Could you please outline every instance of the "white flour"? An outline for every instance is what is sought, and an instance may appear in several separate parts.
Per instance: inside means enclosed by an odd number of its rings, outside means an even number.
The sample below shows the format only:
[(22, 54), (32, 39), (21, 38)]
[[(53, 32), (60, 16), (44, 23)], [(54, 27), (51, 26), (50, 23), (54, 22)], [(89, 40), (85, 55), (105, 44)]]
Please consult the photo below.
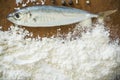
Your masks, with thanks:
[[(26, 0), (26, 2), (23, 1), (25, 0), (16, 0), (16, 3), (18, 7), (20, 3), (21, 5), (22, 3), (22, 7), (26, 6), (29, 2), (36, 2), (38, 0)], [(38, 4), (37, 2), (36, 4)]]
[(26, 35), (31, 35), (33, 34), (29, 34), (29, 32), (23, 29), (16, 26), (11, 26), (11, 28), (7, 31), (0, 31), (0, 80), (20, 80), (18, 79), (25, 80), (109, 80), (114, 77), (114, 76), (119, 69), (120, 53), (120, 45), (118, 45), (118, 41), (111, 41), (109, 37), (109, 31), (104, 30), (105, 26), (96, 23), (96, 27), (91, 30), (88, 29), (86, 32), (82, 32), (81, 37), (71, 41), (69, 39), (65, 40), (61, 38), (42, 38), (42, 40), (33, 38), (34, 39), (28, 38), (24, 39)]
[[(69, 40), (69, 37), (73, 36), (70, 34), (68, 35), (68, 39), (64, 40), (63, 39), (58, 37), (56, 38), (42, 38), (42, 41), (38, 38), (32, 38), (34, 39), (29, 38), (25, 38), (25, 36), (28, 36), (33, 35), (24, 29), (20, 28), (16, 26), (11, 26), (11, 27), (8, 31), (4, 31), (0, 30), (0, 80), (114, 80), (111, 78), (114, 78), (117, 73), (120, 73), (120, 67), (119, 69), (120, 63), (120, 45), (118, 45), (119, 40), (113, 41), (109, 38), (109, 31), (105, 30), (105, 26), (101, 24), (96, 24), (94, 28), (91, 30), (86, 28), (86, 32), (78, 33), (76, 33), (81, 35), (82, 36), (74, 40)], [(22, 0), (16, 0), (17, 7), (21, 3), (23, 7), (25, 6), (30, 2), (34, 2), (37, 0), (28, 0), (25, 2)], [(77, 30), (82, 30), (80, 26), (78, 24), (79, 29)]]
[(23, 1), (24, 0), (16, 0), (16, 4), (19, 5), (20, 2), (20, 5)]

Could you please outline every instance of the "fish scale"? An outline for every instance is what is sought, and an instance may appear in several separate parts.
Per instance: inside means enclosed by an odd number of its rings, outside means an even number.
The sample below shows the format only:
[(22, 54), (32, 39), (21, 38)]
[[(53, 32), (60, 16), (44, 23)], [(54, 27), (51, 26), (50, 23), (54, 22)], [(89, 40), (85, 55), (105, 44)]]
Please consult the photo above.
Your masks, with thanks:
[[(82, 10), (74, 8), (69, 7), (65, 7), (61, 6), (63, 7), (53, 6), (30, 6), (32, 7), (28, 7), (22, 8), (19, 10), (9, 14), (7, 18), (7, 19), (15, 24), (23, 26), (34, 27), (48, 27), (55, 26), (66, 25), (79, 22), (84, 20), (89, 19), (93, 17), (98, 17), (98, 15), (89, 13), (89, 12)], [(15, 15), (16, 13), (17, 15), (17, 16)]]

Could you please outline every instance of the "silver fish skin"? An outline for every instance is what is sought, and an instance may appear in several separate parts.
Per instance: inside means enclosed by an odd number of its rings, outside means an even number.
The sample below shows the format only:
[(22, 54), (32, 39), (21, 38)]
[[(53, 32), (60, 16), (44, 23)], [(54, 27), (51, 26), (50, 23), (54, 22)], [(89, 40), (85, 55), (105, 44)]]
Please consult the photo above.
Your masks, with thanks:
[(22, 8), (14, 12), (9, 14), (7, 17), (8, 20), (13, 23), (17, 25), (25, 26), (30, 27), (51, 27), (55, 26), (66, 25), (79, 22), (81, 21), (95, 17), (98, 17), (98, 15), (89, 13), (89, 12), (82, 10), (74, 8), (69, 7), (65, 7), (61, 6), (62, 7), (54, 6), (30, 6), (32, 7), (28, 7)]

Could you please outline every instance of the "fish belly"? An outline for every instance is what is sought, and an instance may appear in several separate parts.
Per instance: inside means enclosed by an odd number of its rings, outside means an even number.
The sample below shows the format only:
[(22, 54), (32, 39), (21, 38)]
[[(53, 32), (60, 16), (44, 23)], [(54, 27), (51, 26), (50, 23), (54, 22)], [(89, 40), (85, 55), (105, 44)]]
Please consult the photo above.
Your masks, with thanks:
[(30, 12), (32, 15), (33, 16), (29, 18), (27, 22), (24, 22), (24, 26), (35, 27), (48, 27), (55, 26), (66, 25), (75, 23), (80, 22), (84, 20), (89, 19), (93, 17), (96, 17), (96, 15), (92, 14), (82, 10), (72, 8), (62, 7), (56, 7), (48, 6), (50, 7), (46, 6), (41, 6), (43, 7), (37, 7), (37, 8), (35, 7), (29, 8)]
[(52, 12), (54, 13), (44, 13), (39, 15), (35, 15), (33, 19), (31, 20), (29, 24), (26, 25), (29, 26), (27, 25), (32, 26), (36, 26), (34, 27), (39, 26), (43, 26), (44, 28), (44, 26), (48, 27), (51, 26), (55, 26), (66, 25), (79, 22), (89, 18), (91, 18), (91, 16), (87, 16), (86, 14), (70, 13), (63, 13), (65, 12), (56, 13)]

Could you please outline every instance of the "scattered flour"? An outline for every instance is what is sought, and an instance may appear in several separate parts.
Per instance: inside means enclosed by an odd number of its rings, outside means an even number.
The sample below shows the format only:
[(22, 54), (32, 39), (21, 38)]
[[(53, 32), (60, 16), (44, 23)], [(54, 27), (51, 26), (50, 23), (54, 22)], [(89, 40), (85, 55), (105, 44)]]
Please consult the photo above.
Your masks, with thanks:
[[(94, 28), (81, 33), (81, 37), (77, 38), (74, 40), (65, 39), (59, 38), (42, 38), (42, 40), (38, 38), (25, 38), (25, 36), (31, 36), (32, 34), (28, 32), (28, 31), (22, 28), (20, 28), (16, 26), (11, 26), (8, 31), (1, 31), (0, 29), (0, 79), (3, 80), (112, 80), (112, 78), (116, 75), (120, 68), (119, 69), (120, 63), (120, 45), (118, 45), (118, 40), (112, 41), (109, 37), (109, 31), (105, 30), (105, 26), (101, 24), (96, 24)], [(76, 27), (80, 27), (79, 25)]]
[(23, 0), (16, 0), (16, 2), (17, 6), (23, 2)]
[[(118, 45), (119, 41), (119, 40), (112, 41), (109, 37), (109, 31), (106, 30), (104, 25), (102, 24), (96, 24), (94, 28), (88, 27), (91, 29), (86, 29), (86, 31), (81, 33), (76, 33), (81, 35), (77, 38), (75, 40), (71, 40), (69, 39), (72, 35), (73, 34), (69, 34), (67, 39), (63, 39), (59, 37), (55, 38), (42, 38), (42, 40), (39, 38), (24, 38), (27, 36), (31, 36), (33, 35), (26, 30), (22, 28), (20, 28), (16, 26), (11, 26), (8, 31), (2, 31), (0, 26), (0, 80), (113, 80), (113, 79), (117, 73), (120, 73), (120, 45)], [(37, 0), (28, 0), (24, 3), (23, 0), (16, 0), (17, 7), (21, 3), (23, 7), (25, 6), (30, 2), (34, 2)], [(81, 30), (82, 27), (78, 25), (77, 27), (81, 32), (82, 28)]]
[[(16, 3), (18, 7), (20, 3), (21, 5), (22, 3), (22, 7), (26, 6), (29, 2), (36, 2), (38, 0), (26, 0), (26, 2), (23, 1), (25, 0), (16, 0)], [(40, 3), (35, 3), (38, 4)]]

